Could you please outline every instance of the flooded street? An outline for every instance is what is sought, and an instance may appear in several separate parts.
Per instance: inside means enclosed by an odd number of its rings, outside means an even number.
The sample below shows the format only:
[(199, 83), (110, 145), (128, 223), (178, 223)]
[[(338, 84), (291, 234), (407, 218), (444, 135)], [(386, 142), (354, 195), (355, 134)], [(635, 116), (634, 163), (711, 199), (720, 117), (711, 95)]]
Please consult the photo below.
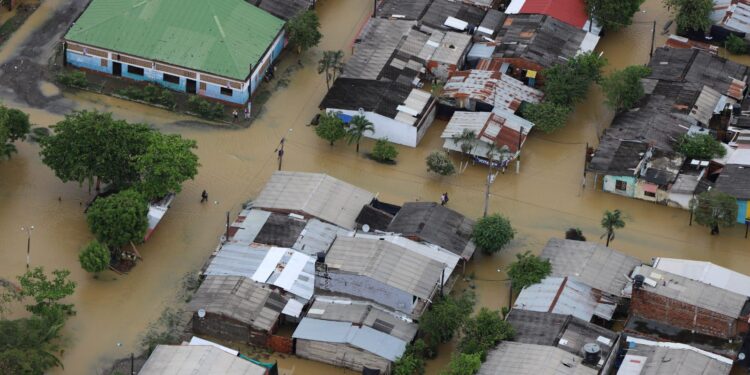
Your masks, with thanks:
[[(62, 359), (66, 369), (56, 369), (55, 374), (93, 374), (112, 360), (138, 350), (138, 337), (166, 306), (173, 305), (184, 274), (197, 271), (216, 245), (228, 210), (235, 216), (241, 204), (256, 195), (277, 166), (274, 148), (283, 135), (287, 137), (283, 169), (326, 173), (380, 194), (380, 200), (396, 203), (412, 200), (436, 201), (445, 190), (451, 196), (450, 207), (475, 218), (482, 214), (486, 168), (472, 167), (461, 175), (441, 178), (428, 174), (423, 160), (433, 150), (442, 147), (440, 135), (446, 122), (436, 121), (416, 150), (400, 146), (397, 166), (380, 165), (358, 154), (343, 141), (331, 148), (307, 126), (326, 90), (325, 79), (316, 72), (317, 60), (324, 50), (343, 49), (348, 55), (356, 30), (372, 8), (371, 0), (321, 0), (318, 7), (324, 38), (319, 46), (304, 57), (305, 67), (292, 73), (288, 87), (274, 91), (261, 118), (249, 128), (237, 130), (206, 126), (192, 118), (99, 95), (62, 93), (49, 82), (37, 86), (40, 96), (54, 99), (48, 107), (38, 108), (6, 89), (0, 90), (4, 104), (29, 111), (33, 123), (46, 126), (58, 122), (67, 107), (112, 111), (118, 118), (149, 123), (161, 130), (197, 140), (201, 167), (195, 180), (187, 182), (151, 240), (138, 248), (144, 260), (126, 277), (105, 272), (97, 281), (79, 267), (77, 251), (91, 239), (80, 204), (89, 197), (87, 189), (74, 183), (62, 184), (40, 160), (37, 144), (17, 143), (19, 153), (0, 165), (0, 277), (13, 278), (25, 270), (26, 234), (19, 228), (32, 224), (31, 265), (70, 269), (78, 287), (70, 301), (79, 313), (65, 325), (69, 343)], [(510, 248), (493, 257), (478, 256), (466, 270), (473, 274), (480, 305), (498, 309), (508, 304), (508, 288), (503, 270), (518, 251), (539, 252), (550, 236), (562, 237), (568, 227), (580, 227), (589, 241), (600, 241), (599, 221), (604, 210), (618, 208), (630, 216), (626, 228), (618, 231), (612, 247), (646, 260), (653, 256), (694, 258), (709, 261), (750, 275), (750, 255), (743, 228), (724, 229), (720, 237), (710, 237), (708, 228), (688, 225), (688, 212), (592, 190), (591, 175), (586, 190), (581, 190), (585, 143), (595, 144), (598, 135), (611, 120), (612, 113), (603, 106), (601, 92), (593, 89), (571, 118), (568, 127), (552, 135), (534, 134), (524, 148), (520, 175), (511, 170), (498, 177), (491, 190), (490, 209), (509, 216), (518, 233)], [(630, 28), (605, 36), (598, 47), (609, 61), (609, 69), (648, 62), (652, 21), (657, 19), (656, 46), (662, 45), (665, 38), (660, 32), (668, 17), (659, 0), (648, 0)], [(24, 43), (58, 9), (70, 6), (68, 1), (47, 0), (0, 52), (0, 64), (13, 58)], [(354, 372), (307, 361), (279, 359), (283, 374), (350, 374)], [(437, 374), (450, 357), (447, 345), (438, 359), (429, 363), (428, 374)], [(279, 72), (296, 63), (295, 55), (284, 56)], [(200, 192), (206, 189), (213, 204), (200, 205)], [(368, 151), (374, 142), (365, 139), (363, 149)]]

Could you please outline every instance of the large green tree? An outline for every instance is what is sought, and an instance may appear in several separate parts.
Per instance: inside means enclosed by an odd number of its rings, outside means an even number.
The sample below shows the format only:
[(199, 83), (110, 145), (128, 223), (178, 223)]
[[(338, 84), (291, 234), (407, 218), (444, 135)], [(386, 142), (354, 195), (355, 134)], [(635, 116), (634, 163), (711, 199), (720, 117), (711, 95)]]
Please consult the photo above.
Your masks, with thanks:
[(514, 289), (519, 290), (531, 285), (538, 283), (550, 274), (552, 270), (551, 264), (548, 259), (543, 259), (527, 251), (523, 253), (516, 254), (516, 260), (509, 265), (507, 273), (512, 283)]
[(606, 60), (593, 52), (588, 52), (575, 56), (564, 63), (558, 64), (544, 71), (544, 84), (545, 100), (562, 106), (571, 108), (586, 97), (589, 87), (592, 83), (600, 81), (602, 68), (607, 64)]
[(712, 135), (706, 134), (696, 134), (694, 135), (684, 135), (679, 138), (675, 150), (688, 158), (703, 160), (709, 160), (718, 157), (722, 157), (726, 155), (726, 150), (721, 142), (717, 141)]
[(148, 146), (150, 130), (143, 124), (129, 124), (124, 121), (113, 119), (110, 113), (102, 113), (95, 111), (79, 111), (65, 116), (64, 120), (53, 126), (54, 134), (41, 140), (41, 154), (43, 162), (50, 167), (63, 182), (74, 181), (81, 183), (88, 181), (90, 187), (95, 179), (98, 183), (111, 183), (119, 187), (128, 185), (138, 180), (138, 172), (133, 162), (134, 156), (143, 154)]
[(601, 83), (602, 88), (606, 96), (606, 103), (609, 107), (618, 112), (632, 108), (645, 94), (641, 81), (641, 79), (647, 77), (651, 72), (650, 68), (639, 65), (633, 65), (621, 70), (615, 71), (603, 79)]
[(711, 234), (719, 234), (719, 227), (732, 227), (736, 222), (738, 214), (738, 205), (735, 198), (725, 193), (712, 189), (699, 195), (691, 200), (690, 207), (695, 220), (699, 224), (711, 228)]
[(109, 267), (111, 259), (111, 254), (109, 249), (104, 245), (98, 241), (94, 240), (87, 244), (79, 254), (79, 261), (83, 269), (88, 272), (96, 274), (105, 270)]
[(456, 332), (463, 324), (473, 309), (475, 298), (473, 294), (466, 293), (457, 298), (449, 296), (442, 297), (433, 302), (429, 310), (423, 314), (419, 321), (419, 328), (426, 336), (426, 340), (431, 348), (435, 348), (438, 344), (450, 341)]
[(468, 319), (464, 324), (462, 330), (462, 336), (458, 346), (462, 353), (471, 354), (479, 354), (483, 361), (488, 351), (493, 348), (502, 341), (512, 339), (515, 333), (513, 327), (506, 321), (502, 317), (499, 311), (483, 308), (473, 317)]
[(571, 109), (567, 106), (556, 104), (550, 101), (546, 101), (541, 103), (527, 103), (522, 108), (522, 113), (523, 117), (535, 124), (535, 128), (539, 129), (546, 133), (550, 133), (562, 128), (566, 125)]
[(10, 108), (0, 105), (0, 159), (9, 159), (13, 153), (17, 152), (16, 148), (13, 142), (24, 139), (30, 130), (30, 122), (27, 114), (19, 110)]
[(352, 117), (347, 132), (348, 142), (349, 144), (356, 143), (356, 152), (359, 153), (360, 143), (361, 139), (365, 133), (369, 132), (372, 134), (375, 130), (372, 122), (365, 117), (361, 115), (357, 115)]
[(194, 140), (184, 139), (179, 135), (166, 135), (153, 131), (149, 136), (149, 141), (144, 153), (135, 157), (135, 165), (141, 179), (136, 185), (137, 189), (148, 199), (160, 198), (171, 192), (177, 193), (181, 191), (182, 183), (187, 180), (195, 177), (199, 165), (197, 156), (193, 151), (197, 146)]
[(318, 74), (325, 74), (325, 76), (327, 87), (330, 91), (330, 86), (335, 80), (338, 74), (342, 73), (344, 68), (343, 57), (343, 51), (339, 50), (335, 51), (324, 51), (322, 58), (318, 62)]
[(319, 118), (319, 122), (315, 130), (317, 135), (321, 138), (329, 142), (330, 146), (333, 147), (334, 143), (347, 135), (347, 131), (344, 122), (339, 117), (340, 112), (331, 112), (333, 113), (323, 112)]
[(514, 238), (515, 232), (511, 225), (510, 221), (502, 215), (496, 213), (480, 219), (475, 223), (472, 233), (472, 239), (482, 252), (486, 254), (493, 254), (499, 251)]
[(132, 189), (126, 189), (110, 196), (96, 200), (87, 211), (87, 222), (92, 232), (100, 242), (114, 248), (120, 247), (131, 242), (138, 243), (142, 242), (148, 227), (148, 205), (142, 194)]
[(665, 5), (675, 12), (675, 21), (679, 33), (683, 33), (691, 30), (707, 32), (711, 25), (710, 15), (713, 10), (713, 0), (664, 0)]
[(625, 227), (624, 215), (622, 213), (619, 209), (612, 210), (614, 211), (605, 210), (600, 225), (605, 229), (605, 233), (602, 235), (602, 239), (606, 237), (606, 246), (608, 247), (609, 243), (615, 238), (615, 230), (620, 229)]
[(73, 305), (60, 303), (59, 301), (73, 294), (76, 286), (75, 282), (68, 279), (71, 271), (65, 270), (52, 270), (52, 280), (45, 273), (43, 267), (37, 267), (28, 271), (18, 278), (20, 286), (20, 297), (33, 299), (34, 303), (26, 306), (27, 310), (35, 314), (52, 316), (56, 315), (60, 312), (70, 315), (74, 314)]
[(320, 24), (318, 16), (314, 11), (308, 10), (297, 15), (288, 21), (286, 25), (288, 39), (290, 44), (295, 48), (298, 54), (302, 54), (307, 50), (318, 45), (322, 37), (320, 30)]
[(395, 146), (385, 138), (379, 138), (376, 142), (371, 152), (370, 157), (375, 160), (382, 163), (394, 162), (399, 153)]
[(598, 24), (608, 31), (616, 31), (631, 24), (633, 16), (639, 9), (644, 0), (586, 0), (587, 9), (589, 13)]

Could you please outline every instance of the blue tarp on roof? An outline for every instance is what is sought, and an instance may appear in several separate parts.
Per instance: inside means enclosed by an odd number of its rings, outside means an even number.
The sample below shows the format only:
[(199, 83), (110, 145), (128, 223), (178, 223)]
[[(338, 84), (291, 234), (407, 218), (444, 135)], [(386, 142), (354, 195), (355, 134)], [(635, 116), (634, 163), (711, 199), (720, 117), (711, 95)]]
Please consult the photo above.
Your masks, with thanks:
[(352, 116), (346, 114), (340, 113), (337, 115), (339, 119), (341, 119), (344, 123), (348, 124), (352, 119)]

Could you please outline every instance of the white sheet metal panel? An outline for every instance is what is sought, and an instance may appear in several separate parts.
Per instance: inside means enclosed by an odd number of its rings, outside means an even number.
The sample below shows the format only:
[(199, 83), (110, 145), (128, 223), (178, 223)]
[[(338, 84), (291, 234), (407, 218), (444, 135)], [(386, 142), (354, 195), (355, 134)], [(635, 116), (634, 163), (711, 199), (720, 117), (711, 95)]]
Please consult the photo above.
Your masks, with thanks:
[(468, 26), (468, 22), (449, 16), (444, 23), (445, 26), (453, 28), (461, 31), (466, 30), (467, 26)]
[(738, 148), (732, 154), (729, 158), (727, 164), (739, 165), (746, 166), (750, 166), (750, 149), (746, 149)]
[(206, 340), (196, 336), (193, 336), (190, 341), (188, 345), (194, 346), (198, 345), (199, 346), (205, 346), (207, 345), (215, 347), (223, 351), (232, 355), (237, 356), (239, 352), (236, 350), (231, 349), (208, 340)]
[[(290, 259), (281, 272), (278, 278), (274, 281), (273, 285), (280, 287), (285, 290), (290, 291), (295, 290), (294, 285), (299, 279), (300, 275), (307, 264), (308, 263), (313, 261), (311, 257), (299, 252), (294, 251)], [(310, 299), (313, 293), (311, 288), (310, 290), (304, 292), (305, 295), (299, 295), (306, 299)]]
[(720, 362), (731, 365), (734, 364), (732, 360), (726, 357), (716, 354), (708, 352), (686, 344), (670, 342), (660, 342), (637, 338), (635, 337), (628, 337), (627, 340), (628, 343), (634, 343), (638, 345), (644, 345), (668, 348), (670, 349), (685, 350), (689, 350), (700, 354)]
[(300, 317), (304, 304), (294, 299), (290, 299), (282, 310), (282, 314), (293, 317), (298, 318)]
[(739, 294), (750, 297), (750, 276), (739, 273), (723, 267), (718, 266), (709, 262), (682, 259), (668, 258), (656, 258), (653, 266), (657, 269), (672, 273), (724, 289)]
[(641, 356), (631, 355), (629, 354), (624, 357), (622, 364), (617, 373), (617, 375), (639, 375), (643, 369), (647, 360), (647, 357)]
[(272, 247), (269, 251), (252, 277), (253, 281), (261, 282), (265, 283), (274, 271), (276, 268), (279, 262), (285, 254), (286, 250), (282, 248)]
[(592, 51), (596, 48), (600, 38), (599, 36), (592, 33), (586, 33), (584, 38), (580, 45), (578, 53), (584, 53)]
[(518, 14), (522, 8), (526, 1), (527, 0), (512, 0), (505, 10), (505, 14)]

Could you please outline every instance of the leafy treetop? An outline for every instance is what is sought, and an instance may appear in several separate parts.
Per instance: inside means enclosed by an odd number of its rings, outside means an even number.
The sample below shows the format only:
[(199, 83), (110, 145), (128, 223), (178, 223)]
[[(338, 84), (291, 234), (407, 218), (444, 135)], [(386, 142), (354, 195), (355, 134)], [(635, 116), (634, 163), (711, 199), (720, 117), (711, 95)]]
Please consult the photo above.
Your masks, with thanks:
[(479, 247), (481, 251), (487, 254), (492, 254), (499, 251), (514, 238), (515, 232), (509, 220), (500, 214), (494, 214), (480, 219), (475, 224), (472, 233), (472, 238), (475, 244)]
[(79, 261), (83, 269), (88, 272), (96, 273), (104, 271), (110, 266), (111, 254), (109, 250), (106, 246), (95, 240), (89, 243), (79, 254)]
[(703, 160), (709, 160), (718, 157), (722, 157), (726, 155), (726, 150), (721, 143), (712, 136), (707, 134), (686, 135), (679, 137), (677, 144), (676, 151), (688, 158)]
[(27, 310), (35, 314), (44, 314), (51, 308), (59, 307), (59, 310), (64, 312), (68, 315), (74, 314), (73, 304), (60, 304), (59, 301), (73, 294), (76, 286), (75, 282), (68, 279), (71, 271), (65, 270), (52, 270), (53, 278), (50, 280), (42, 267), (37, 267), (28, 271), (23, 275), (18, 277), (20, 288), (20, 296), (33, 298), (35, 304), (26, 306)]
[(313, 11), (309, 10), (295, 16), (287, 22), (287, 33), (290, 44), (297, 50), (298, 54), (302, 54), (307, 50), (318, 45), (322, 37), (320, 31), (320, 23), (317, 14)]
[(684, 33), (690, 31), (700, 31), (704, 32), (708, 30), (711, 24), (710, 15), (713, 10), (713, 0), (664, 0), (665, 5), (670, 9), (674, 8), (676, 13), (675, 22), (677, 26), (678, 33)]
[(527, 251), (521, 254), (516, 254), (516, 260), (510, 264), (508, 271), (508, 275), (511, 280), (513, 288), (519, 290), (528, 286), (536, 284), (549, 275), (552, 271), (551, 262), (547, 259), (543, 259)]
[(456, 171), (455, 166), (446, 152), (442, 151), (432, 151), (426, 159), (427, 171), (435, 173), (442, 176), (446, 176), (454, 174)]
[(737, 219), (738, 207), (737, 200), (733, 197), (725, 193), (713, 189), (700, 194), (690, 202), (690, 207), (693, 212), (694, 218), (698, 224), (711, 228), (713, 233), (718, 233), (718, 227), (730, 227), (734, 225)]
[(340, 112), (328, 113), (324, 111), (321, 114), (318, 125), (317, 125), (315, 130), (317, 135), (321, 138), (329, 142), (330, 146), (333, 146), (336, 141), (345, 137), (347, 133), (344, 123), (339, 117)]
[(149, 136), (148, 146), (143, 154), (137, 156), (135, 164), (141, 179), (136, 187), (148, 199), (155, 199), (166, 195), (171, 192), (179, 192), (184, 181), (195, 178), (199, 164), (197, 155), (191, 151), (197, 147), (195, 140), (184, 139), (179, 135), (166, 135), (153, 131)]
[(473, 375), (477, 373), (481, 367), (482, 362), (480, 353), (474, 354), (461, 353), (454, 356), (448, 366), (448, 369), (442, 372), (441, 375)]
[(90, 207), (87, 214), (87, 221), (91, 230), (99, 241), (111, 247), (117, 248), (131, 242), (138, 243), (142, 242), (148, 227), (148, 204), (141, 194), (134, 190), (127, 189), (107, 197), (98, 199)]
[(633, 16), (639, 9), (644, 0), (585, 0), (589, 14), (592, 15), (594, 20), (605, 29), (609, 31), (616, 31), (631, 24)]
[(481, 359), (485, 361), (487, 352), (496, 346), (500, 341), (512, 339), (515, 333), (511, 324), (504, 320), (499, 311), (482, 308), (475, 317), (468, 319), (465, 323), (462, 330), (462, 337), (459, 343), (459, 347), (462, 353), (471, 354), (480, 354)]
[(541, 103), (527, 103), (522, 108), (522, 116), (535, 124), (535, 128), (539, 129), (546, 133), (550, 133), (562, 128), (566, 125), (571, 108), (562, 105), (556, 104), (550, 101), (546, 101)]
[(446, 296), (441, 298), (434, 302), (429, 310), (423, 314), (419, 322), (419, 329), (426, 334), (426, 340), (431, 347), (435, 348), (438, 344), (450, 341), (453, 337), (457, 329), (461, 327), (466, 319), (473, 309), (475, 301), (474, 295), (470, 293), (466, 293), (457, 298)]
[(632, 108), (645, 94), (641, 81), (641, 79), (647, 77), (651, 72), (650, 68), (638, 65), (634, 65), (614, 72), (602, 80), (601, 84), (606, 97), (606, 104), (611, 108), (618, 112)]
[(564, 63), (555, 65), (544, 72), (544, 84), (545, 100), (566, 107), (571, 108), (586, 97), (590, 85), (595, 82), (599, 82), (601, 77), (601, 69), (606, 65), (607, 61), (603, 58), (593, 52), (588, 52), (575, 56)]

